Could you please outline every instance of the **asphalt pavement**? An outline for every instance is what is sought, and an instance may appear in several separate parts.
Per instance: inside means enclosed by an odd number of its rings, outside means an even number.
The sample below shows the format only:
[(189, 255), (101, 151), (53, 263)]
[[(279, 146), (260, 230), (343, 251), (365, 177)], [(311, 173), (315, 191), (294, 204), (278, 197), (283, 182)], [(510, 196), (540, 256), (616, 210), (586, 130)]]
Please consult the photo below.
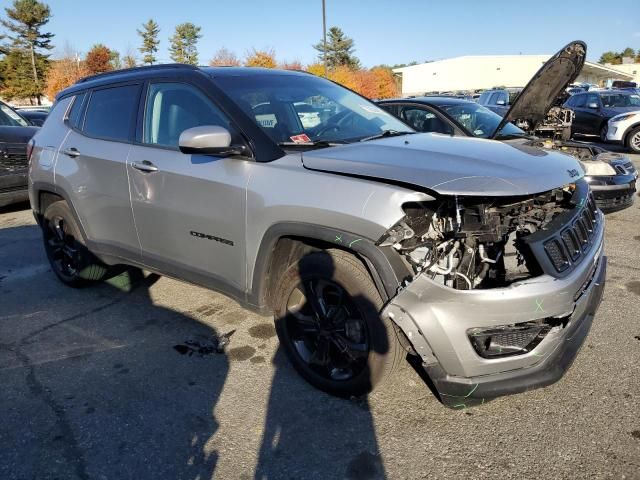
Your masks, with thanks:
[[(560, 382), (546, 388), (503, 398), (461, 412), (443, 407), (412, 368), (406, 364), (394, 380), (365, 399), (340, 400), (314, 390), (295, 373), (279, 350), (272, 319), (252, 314), (222, 295), (172, 279), (128, 270), (95, 287), (73, 290), (61, 284), (50, 270), (43, 251), (41, 235), (26, 204), (0, 210), (0, 479), (158, 479), (501, 478), (640, 478), (640, 200), (632, 208), (607, 216), (606, 241), (609, 269), (604, 298), (589, 335), (572, 368)], [(215, 339), (231, 333), (227, 347), (217, 354)]]

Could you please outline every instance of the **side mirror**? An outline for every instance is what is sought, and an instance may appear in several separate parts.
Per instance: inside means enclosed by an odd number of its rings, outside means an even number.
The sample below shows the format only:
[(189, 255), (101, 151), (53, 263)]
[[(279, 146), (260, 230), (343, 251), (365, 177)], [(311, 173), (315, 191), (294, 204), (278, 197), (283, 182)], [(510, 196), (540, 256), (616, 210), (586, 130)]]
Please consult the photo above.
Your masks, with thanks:
[(225, 127), (210, 125), (205, 125), (187, 129), (182, 132), (179, 138), (179, 148), (182, 153), (220, 156), (241, 155), (246, 154), (247, 147), (243, 145), (231, 145), (231, 134)]
[(592, 102), (587, 104), (587, 108), (592, 109), (598, 109), (599, 107), (598, 103)]
[(507, 103), (503, 100), (497, 100), (496, 103), (496, 105), (503, 106), (507, 105), (505, 104)]

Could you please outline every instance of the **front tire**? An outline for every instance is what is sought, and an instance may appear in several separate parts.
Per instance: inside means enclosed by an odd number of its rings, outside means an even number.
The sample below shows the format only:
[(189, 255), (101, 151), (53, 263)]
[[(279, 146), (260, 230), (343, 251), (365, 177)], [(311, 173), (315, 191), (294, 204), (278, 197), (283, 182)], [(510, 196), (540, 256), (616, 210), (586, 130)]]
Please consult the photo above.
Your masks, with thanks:
[(640, 127), (637, 127), (629, 133), (627, 137), (626, 144), (627, 148), (633, 153), (640, 154)]
[(338, 250), (311, 252), (297, 263), (289, 266), (279, 282), (276, 293), (276, 328), (281, 344), (297, 371), (313, 386), (330, 394), (342, 397), (360, 396), (371, 392), (375, 386), (390, 378), (404, 357), (404, 351), (399, 342), (393, 325), (379, 314), (384, 302), (364, 265), (351, 254)]
[(107, 267), (101, 262), (87, 249), (74, 216), (65, 201), (57, 201), (49, 206), (45, 211), (41, 224), (43, 235), (45, 250), (52, 269), (58, 278), (65, 284), (72, 287), (81, 287), (102, 279), (107, 271)]
[(606, 143), (607, 142), (608, 126), (606, 123), (601, 127), (600, 132), (600, 139), (602, 143)]

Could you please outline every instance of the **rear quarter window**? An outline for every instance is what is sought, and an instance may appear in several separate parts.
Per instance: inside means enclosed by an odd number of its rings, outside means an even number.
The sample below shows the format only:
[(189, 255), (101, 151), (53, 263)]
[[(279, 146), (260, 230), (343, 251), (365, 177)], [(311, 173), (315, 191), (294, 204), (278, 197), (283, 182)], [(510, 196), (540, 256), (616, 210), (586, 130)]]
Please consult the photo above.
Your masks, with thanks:
[(67, 121), (70, 126), (74, 128), (80, 128), (82, 107), (85, 100), (88, 95), (84, 92), (77, 95), (73, 98), (73, 103), (69, 112), (67, 116)]
[(139, 99), (140, 85), (126, 85), (117, 87), (111, 87), (93, 91), (89, 98), (82, 130), (87, 135), (111, 140), (128, 141), (132, 136)]

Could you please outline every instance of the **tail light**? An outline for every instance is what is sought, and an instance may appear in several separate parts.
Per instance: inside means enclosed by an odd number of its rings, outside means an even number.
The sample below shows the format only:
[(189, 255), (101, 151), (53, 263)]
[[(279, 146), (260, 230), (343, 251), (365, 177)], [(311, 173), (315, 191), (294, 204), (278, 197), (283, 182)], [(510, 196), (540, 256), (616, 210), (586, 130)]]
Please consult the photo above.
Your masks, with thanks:
[(27, 162), (30, 163), (31, 159), (31, 158), (35, 144), (35, 140), (33, 139), (31, 139), (27, 144), (26, 150), (26, 154)]

